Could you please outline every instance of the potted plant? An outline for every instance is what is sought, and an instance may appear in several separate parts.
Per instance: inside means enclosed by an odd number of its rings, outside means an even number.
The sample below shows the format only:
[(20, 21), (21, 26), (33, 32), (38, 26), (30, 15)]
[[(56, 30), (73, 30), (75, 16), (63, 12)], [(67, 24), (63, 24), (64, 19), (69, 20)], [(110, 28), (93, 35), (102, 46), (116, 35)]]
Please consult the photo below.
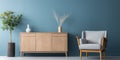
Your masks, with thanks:
[(10, 42), (8, 44), (8, 57), (14, 57), (15, 55), (15, 44), (12, 40), (12, 32), (17, 25), (21, 22), (21, 19), (22, 15), (21, 14), (19, 15), (15, 15), (14, 12), (10, 11), (5, 11), (4, 13), (0, 14), (0, 18), (2, 19), (2, 27), (1, 27), (4, 32), (5, 30), (9, 31), (10, 35)]

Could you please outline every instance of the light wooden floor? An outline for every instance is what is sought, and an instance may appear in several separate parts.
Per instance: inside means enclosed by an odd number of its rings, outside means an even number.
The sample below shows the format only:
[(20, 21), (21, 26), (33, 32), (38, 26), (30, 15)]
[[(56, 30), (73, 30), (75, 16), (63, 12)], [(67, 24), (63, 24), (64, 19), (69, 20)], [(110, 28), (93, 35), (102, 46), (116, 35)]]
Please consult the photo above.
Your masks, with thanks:
[[(80, 60), (80, 58), (78, 57), (10, 57), (4, 56), (0, 56), (0, 60)], [(91, 56), (87, 57), (87, 58), (83, 56), (82, 60), (99, 60), (99, 57), (95, 56)], [(102, 60), (120, 60), (120, 56), (108, 56), (110, 57), (105, 57), (107, 58)]]

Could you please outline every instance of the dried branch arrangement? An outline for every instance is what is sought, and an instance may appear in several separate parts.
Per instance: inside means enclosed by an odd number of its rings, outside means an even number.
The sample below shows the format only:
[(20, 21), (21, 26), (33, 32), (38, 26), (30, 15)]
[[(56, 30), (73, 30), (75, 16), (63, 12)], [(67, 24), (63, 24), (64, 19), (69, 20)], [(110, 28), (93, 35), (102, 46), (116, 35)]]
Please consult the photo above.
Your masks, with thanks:
[(58, 25), (58, 26), (62, 26), (62, 25), (64, 22), (69, 16), (68, 14), (64, 14), (64, 16), (60, 17), (57, 15), (55, 11), (53, 11), (54, 17)]

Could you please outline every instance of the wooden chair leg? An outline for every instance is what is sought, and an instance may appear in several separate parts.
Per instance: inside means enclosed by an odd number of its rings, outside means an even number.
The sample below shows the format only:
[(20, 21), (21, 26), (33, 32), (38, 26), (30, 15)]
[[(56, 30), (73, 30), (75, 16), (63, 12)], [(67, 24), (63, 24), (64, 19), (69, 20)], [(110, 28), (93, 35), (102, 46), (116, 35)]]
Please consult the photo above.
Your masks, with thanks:
[(80, 50), (80, 59), (82, 60), (82, 50)]
[(98, 52), (100, 53), (100, 60), (102, 60), (102, 51)]
[(86, 57), (88, 57), (88, 52), (86, 52)]
[(106, 51), (102, 52), (104, 53), (104, 58), (106, 58)]

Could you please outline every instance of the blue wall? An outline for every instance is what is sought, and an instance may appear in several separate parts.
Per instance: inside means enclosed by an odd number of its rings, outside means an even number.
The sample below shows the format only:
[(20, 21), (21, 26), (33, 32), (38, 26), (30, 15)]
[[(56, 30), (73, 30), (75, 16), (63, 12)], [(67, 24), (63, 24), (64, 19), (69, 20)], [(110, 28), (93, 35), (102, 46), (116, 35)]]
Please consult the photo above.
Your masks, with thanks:
[[(70, 17), (64, 22), (63, 27), (63, 32), (68, 32), (69, 34), (69, 50), (68, 55), (71, 56), (77, 56), (79, 55), (79, 51), (77, 45), (77, 43), (75, 39), (75, 35), (79, 35), (80, 36), (82, 30), (107, 30), (108, 32), (108, 42), (107, 55), (111, 56), (115, 56), (120, 55), (120, 40), (119, 36), (120, 32), (120, 0), (0, 0), (0, 13), (5, 12), (3, 11), (10, 10), (15, 12), (18, 14), (23, 14), (23, 20), (21, 24), (20, 23), (13, 32), (13, 40), (16, 44), (16, 56), (19, 56), (19, 49), (20, 37), (20, 32), (25, 32), (26, 26), (26, 24), (30, 24), (30, 26), (33, 32), (57, 32), (57, 24), (54, 18), (53, 14), (53, 10), (54, 10), (59, 14), (61, 15), (65, 13), (68, 14), (70, 14)], [(0, 55), (7, 55), (7, 48), (9, 40), (9, 32), (5, 31), (2, 31), (2, 29), (0, 29)], [(0, 28), (2, 24), (0, 22)]]

